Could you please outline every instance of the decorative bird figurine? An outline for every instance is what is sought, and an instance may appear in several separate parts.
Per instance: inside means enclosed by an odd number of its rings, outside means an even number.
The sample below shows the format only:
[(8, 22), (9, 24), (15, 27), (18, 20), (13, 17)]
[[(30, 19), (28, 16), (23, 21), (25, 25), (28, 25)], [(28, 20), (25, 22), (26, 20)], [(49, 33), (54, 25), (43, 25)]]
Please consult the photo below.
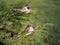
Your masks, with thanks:
[(15, 9), (17, 8), (11, 9), (14, 11), (19, 11), (24, 13), (28, 13), (26, 14), (30, 13), (31, 9), (30, 5), (28, 4), (27, 4), (22, 8)]

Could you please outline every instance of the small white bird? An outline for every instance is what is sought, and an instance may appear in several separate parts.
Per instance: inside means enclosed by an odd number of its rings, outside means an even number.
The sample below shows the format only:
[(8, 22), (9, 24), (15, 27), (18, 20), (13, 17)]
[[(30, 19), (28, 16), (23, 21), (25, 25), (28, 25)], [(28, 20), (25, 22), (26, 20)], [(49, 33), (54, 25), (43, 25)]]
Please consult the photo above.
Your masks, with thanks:
[(32, 33), (34, 30), (32, 26), (31, 25), (27, 25), (27, 26), (24, 31), (20, 34), (15, 35), (15, 37), (19, 37), (24, 35), (28, 35), (32, 34)]
[(34, 30), (32, 26), (30, 25), (29, 24), (26, 28), (18, 37), (24, 35), (28, 35), (32, 34), (32, 33)]
[(27, 33), (24, 35), (28, 35), (31, 34), (34, 30), (32, 26), (30, 25), (28, 25), (24, 31), (25, 32)]
[(25, 7), (24, 6), (21, 10), (21, 12), (29, 13), (31, 11), (30, 6), (29, 4), (26, 4)]
[(19, 11), (25, 13), (30, 13), (31, 9), (30, 10), (30, 5), (28, 4), (26, 4), (23, 8), (19, 9), (21, 8), (17, 9), (11, 9), (14, 11)]

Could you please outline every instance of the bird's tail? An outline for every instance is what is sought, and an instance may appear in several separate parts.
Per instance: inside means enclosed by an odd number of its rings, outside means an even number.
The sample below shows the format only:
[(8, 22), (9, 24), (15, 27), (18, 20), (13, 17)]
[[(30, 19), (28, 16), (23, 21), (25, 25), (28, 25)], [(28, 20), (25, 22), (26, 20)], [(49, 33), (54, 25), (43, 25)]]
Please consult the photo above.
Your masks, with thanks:
[(20, 7), (19, 9), (14, 9), (16, 8), (12, 9), (9, 10), (13, 11), (21, 11)]

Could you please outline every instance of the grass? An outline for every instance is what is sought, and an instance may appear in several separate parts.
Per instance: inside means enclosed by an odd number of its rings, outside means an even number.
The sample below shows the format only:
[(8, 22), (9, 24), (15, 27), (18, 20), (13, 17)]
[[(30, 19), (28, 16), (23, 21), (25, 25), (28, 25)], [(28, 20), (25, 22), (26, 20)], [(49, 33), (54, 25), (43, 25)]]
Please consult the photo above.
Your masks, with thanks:
[[(6, 28), (9, 30), (13, 31), (17, 33), (21, 33), (29, 23), (30, 24), (33, 26), (34, 30), (34, 31), (31, 35), (27, 36), (23, 36), (19, 38), (13, 39), (9, 38), (3, 39), (3, 38), (5, 34), (5, 32), (4, 31), (0, 31), (0, 41), (4, 43), (6, 45), (60, 45), (59, 41), (60, 43), (60, 32), (59, 34), (60, 30), (60, 5), (59, 5), (55, 3), (59, 0), (29, 0), (29, 1), (27, 0), (24, 1), (20, 0), (15, 0), (17, 1), (13, 0), (4, 0), (6, 1), (2, 0), (1, 0), (0, 5), (1, 5), (0, 10), (0, 27), (3, 27), (1, 26), (6, 25)], [(13, 12), (8, 9), (16, 7), (18, 7), (16, 8), (23, 7), (26, 2), (29, 2), (30, 1), (31, 6), (31, 13), (29, 14), (23, 14), (19, 12)], [(4, 2), (3, 4), (1, 3)]]

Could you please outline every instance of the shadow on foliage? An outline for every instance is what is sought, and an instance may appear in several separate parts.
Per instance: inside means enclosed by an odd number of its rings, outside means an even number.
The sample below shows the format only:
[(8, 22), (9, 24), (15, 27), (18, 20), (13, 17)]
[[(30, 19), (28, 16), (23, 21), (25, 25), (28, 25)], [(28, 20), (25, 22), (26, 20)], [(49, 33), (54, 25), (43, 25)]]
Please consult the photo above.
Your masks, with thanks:
[(4, 43), (0, 42), (0, 45), (6, 45)]

